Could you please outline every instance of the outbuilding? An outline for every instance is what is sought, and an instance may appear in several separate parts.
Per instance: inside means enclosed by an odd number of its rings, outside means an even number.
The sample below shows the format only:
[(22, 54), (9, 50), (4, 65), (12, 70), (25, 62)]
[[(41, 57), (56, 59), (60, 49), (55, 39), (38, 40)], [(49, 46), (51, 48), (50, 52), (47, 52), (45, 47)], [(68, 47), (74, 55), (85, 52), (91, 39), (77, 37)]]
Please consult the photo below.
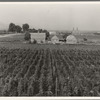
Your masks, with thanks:
[(51, 42), (54, 44), (59, 43), (59, 38), (55, 35), (51, 38)]
[(68, 44), (76, 44), (77, 42), (77, 40), (75, 36), (73, 35), (69, 35), (68, 37), (67, 35), (66, 42)]

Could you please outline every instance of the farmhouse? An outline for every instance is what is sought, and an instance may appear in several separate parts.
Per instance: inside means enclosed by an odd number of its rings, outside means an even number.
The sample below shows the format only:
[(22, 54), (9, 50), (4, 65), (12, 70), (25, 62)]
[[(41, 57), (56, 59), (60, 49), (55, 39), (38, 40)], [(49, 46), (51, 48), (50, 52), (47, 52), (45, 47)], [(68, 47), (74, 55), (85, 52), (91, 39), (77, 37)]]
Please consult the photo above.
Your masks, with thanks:
[(75, 36), (73, 35), (69, 35), (68, 37), (67, 35), (66, 42), (68, 44), (76, 44), (77, 42), (77, 40)]
[(51, 42), (54, 44), (59, 43), (59, 38), (55, 35), (51, 38)]
[(35, 39), (37, 42), (38, 43), (45, 43), (46, 34), (44, 33), (30, 33), (31, 35), (31, 41), (32, 43)]

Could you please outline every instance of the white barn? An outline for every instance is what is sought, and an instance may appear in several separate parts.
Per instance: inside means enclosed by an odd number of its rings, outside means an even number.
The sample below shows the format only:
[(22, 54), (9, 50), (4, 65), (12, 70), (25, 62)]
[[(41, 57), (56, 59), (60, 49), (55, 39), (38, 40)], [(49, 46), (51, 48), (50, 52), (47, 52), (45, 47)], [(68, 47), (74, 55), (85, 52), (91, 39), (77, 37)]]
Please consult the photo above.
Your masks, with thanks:
[(51, 38), (51, 42), (54, 44), (59, 43), (59, 39), (56, 35)]
[(57, 32), (53, 31), (48, 32), (51, 34), (49, 35), (56, 35), (56, 33)]
[(41, 42), (45, 43), (46, 33), (30, 33), (31, 37), (31, 41), (32, 43), (35, 39), (37, 42), (37, 43), (41, 43)]
[(76, 44), (77, 42), (77, 40), (75, 36), (73, 35), (69, 35), (68, 37), (67, 35), (66, 42), (68, 44)]

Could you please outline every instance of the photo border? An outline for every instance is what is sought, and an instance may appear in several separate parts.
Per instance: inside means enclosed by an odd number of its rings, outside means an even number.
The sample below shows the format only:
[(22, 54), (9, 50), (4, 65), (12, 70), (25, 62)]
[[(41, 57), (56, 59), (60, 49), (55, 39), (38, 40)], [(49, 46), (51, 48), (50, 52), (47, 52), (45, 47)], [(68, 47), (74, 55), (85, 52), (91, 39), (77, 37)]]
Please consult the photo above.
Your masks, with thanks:
[(0, 2), (74, 2), (72, 1), (77, 2), (88, 2), (95, 1), (93, 2), (99, 1), (100, 1), (100, 0), (0, 0)]
[[(0, 97), (0, 100), (74, 100), (72, 99), (77, 100), (100, 100), (100, 97), (61, 97), (57, 96), (59, 97)], [(33, 2), (49, 2), (47, 3), (52, 2), (100, 2), (100, 0), (61, 0), (63, 1), (59, 0), (0, 0), (0, 3), (10, 3), (15, 2), (13, 3), (17, 2), (19, 3), (22, 2), (20, 3), (26, 2), (30, 2), (28, 3)]]

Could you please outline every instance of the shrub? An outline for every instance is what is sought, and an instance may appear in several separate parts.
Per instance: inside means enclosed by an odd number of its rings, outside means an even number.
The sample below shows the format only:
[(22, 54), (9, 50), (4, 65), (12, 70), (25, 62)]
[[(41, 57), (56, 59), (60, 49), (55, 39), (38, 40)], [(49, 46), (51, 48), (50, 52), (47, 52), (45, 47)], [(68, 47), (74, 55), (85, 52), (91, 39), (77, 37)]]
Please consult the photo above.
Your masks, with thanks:
[(34, 39), (33, 43), (36, 44), (38, 42)]
[(87, 41), (87, 38), (82, 39), (85, 41)]
[(24, 39), (28, 41), (30, 40), (31, 36), (29, 32), (26, 32), (25, 35)]
[(43, 43), (43, 41), (40, 42)]

